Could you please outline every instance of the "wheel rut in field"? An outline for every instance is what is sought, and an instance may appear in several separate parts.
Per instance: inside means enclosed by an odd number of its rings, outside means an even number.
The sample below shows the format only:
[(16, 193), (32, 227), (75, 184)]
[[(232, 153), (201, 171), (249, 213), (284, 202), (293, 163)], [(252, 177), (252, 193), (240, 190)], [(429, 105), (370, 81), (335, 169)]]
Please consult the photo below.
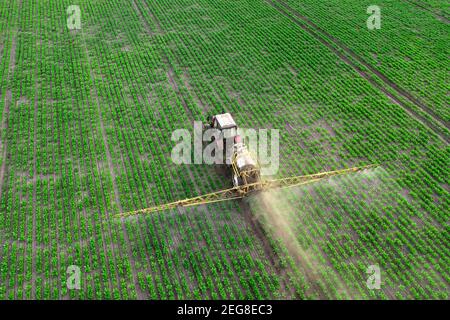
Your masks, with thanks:
[[(8, 168), (7, 167), (7, 163), (9, 155), (7, 152), (7, 140), (5, 137), (5, 141), (0, 145), (0, 152), (2, 152), (2, 162), (0, 168), (0, 199), (2, 199), (2, 191), (5, 184), (7, 184), (3, 182), (6, 181), (5, 176), (7, 172)], [(2, 121), (0, 124), (0, 136), (1, 138), (1, 133), (5, 132), (6, 134), (8, 127), (8, 123), (9, 107), (11, 99), (11, 91), (7, 90), (5, 97), (5, 106), (3, 114)], [(6, 260), (8, 259), (8, 256), (4, 256), (4, 249), (6, 243), (8, 243), (6, 239), (8, 238), (7, 233), (7, 229), (2, 227), (0, 230), (0, 257)], [(9, 277), (6, 277), (5, 284), (7, 280), (9, 282)], [(7, 212), (3, 213), (5, 216), (10, 213)]]
[[(8, 168), (7, 164), (9, 156), (8, 151), (8, 143), (7, 138), (8, 128), (8, 124), (10, 108), (12, 101), (12, 93), (11, 89), (7, 89), (4, 99), (4, 109), (2, 113), (2, 121), (0, 124), (0, 152), (2, 152), (2, 161), (0, 169), (0, 198), (1, 200), (3, 189), (4, 182), (8, 171)], [(7, 80), (9, 82), (13, 78), (16, 61), (16, 34), (14, 34), (11, 39), (11, 49)], [(2, 136), (3, 132), (5, 137), (2, 141)]]
[[(174, 68), (169, 58), (166, 53), (162, 50), (160, 50), (163, 62), (166, 67), (166, 75), (169, 83), (173, 91), (175, 92), (183, 106), (185, 112), (190, 119), (196, 120), (192, 111), (190, 110), (185, 98), (179, 88), (183, 81), (178, 81), (176, 74), (174, 72)], [(133, 7), (142, 23), (146, 31), (150, 35), (154, 35), (151, 27), (134, 0), (132, 2)], [(146, 2), (144, 0), (143, 4), (148, 11), (153, 23), (156, 27), (158, 33), (162, 35), (166, 33), (163, 30), (159, 21), (152, 13)]]
[(434, 11), (430, 8), (422, 4), (412, 0), (403, 0), (401, 1), (406, 2), (421, 9), (430, 13), (438, 20), (448, 24), (450, 23), (449, 17), (447, 14), (447, 17)]
[[(12, 91), (11, 89), (7, 88), (4, 96), (5, 97), (1, 96), (2, 93), (0, 89), (1, 99), (4, 99), (4, 108), (2, 111), (0, 126), (0, 149), (2, 162), (0, 166), (0, 199), (2, 199), (3, 191), (7, 180), (8, 170), (8, 163), (11, 156), (8, 149), (8, 143), (9, 115), (12, 102), (13, 102)], [(17, 46), (16, 41), (17, 32), (11, 36), (10, 62), (9, 62), (7, 76), (6, 78), (8, 82), (13, 78), (16, 61), (16, 50)], [(1, 240), (0, 257), (3, 257), (3, 249), (7, 236), (5, 236), (5, 233), (1, 232), (0, 234)], [(8, 212), (4, 213), (1, 213), (6, 215), (10, 213)], [(4, 140), (1, 139), (4, 133)], [(9, 281), (9, 278), (6, 280)]]
[[(37, 186), (38, 182), (37, 163), (37, 150), (38, 138), (37, 134), (38, 126), (38, 62), (38, 58), (39, 51), (36, 47), (36, 65), (34, 77), (35, 77), (35, 81), (34, 85), (35, 89), (34, 96), (34, 115), (33, 124), (34, 128), (33, 133), (33, 175), (34, 179), (33, 188), (32, 218), (32, 282), (33, 294), (35, 294), (36, 278), (36, 253), (37, 249), (36, 228), (36, 214), (38, 201), (37, 196)], [(36, 38), (38, 35), (37, 28), (36, 30)], [(58, 258), (58, 267), (59, 265), (59, 256)]]
[(3, 187), (7, 171), (8, 149), (7, 141), (8, 123), (9, 113), (12, 96), (11, 90), (7, 90), (5, 97), (5, 106), (2, 119), (1, 128), (1, 133), (5, 132), (5, 141), (0, 141), (1, 145), (0, 152), (2, 152), (2, 161), (0, 169), (0, 200), (2, 196)]
[[(350, 66), (369, 82), (373, 86), (381, 91), (389, 98), (401, 107), (412, 117), (434, 132), (444, 143), (449, 144), (450, 138), (448, 132), (450, 129), (450, 124), (441, 119), (433, 110), (400, 86), (392, 81), (378, 70), (343, 44), (340, 40), (334, 37), (322, 29), (308, 18), (302, 15), (293, 9), (284, 2), (275, 0), (264, 0), (276, 10), (288, 18), (308, 33), (338, 56), (343, 61)], [(424, 113), (426, 113), (430, 118), (419, 113), (403, 101), (404, 98)], [(391, 93), (388, 89), (393, 90), (396, 94)]]
[[(8, 148), (8, 142), (9, 120), (10, 112), (13, 101), (13, 93), (11, 88), (7, 85), (5, 96), (0, 98), (4, 99), (4, 108), (2, 112), (0, 127), (0, 150), (2, 158), (2, 162), (0, 168), (0, 199), (2, 199), (4, 187), (8, 187), (9, 162), (12, 154)], [(16, 67), (17, 57), (17, 35), (21, 30), (17, 23), (16, 25), (11, 25), (11, 46), (10, 50), (9, 61), (6, 78), (7, 83), (11, 83), (14, 78), (14, 72)], [(6, 239), (13, 240), (6, 235), (9, 233), (5, 227), (5, 233), (1, 232), (0, 234), (1, 240), (0, 257), (3, 257), (4, 252), (3, 252), (6, 241)], [(11, 275), (7, 275), (5, 283), (11, 280)], [(21, 1), (18, 4), (19, 11), (22, 7)], [(2, 213), (5, 216), (12, 213), (8, 212)], [(0, 96), (2, 95), (3, 87), (0, 90)], [(17, 283), (14, 287), (14, 290), (17, 290)], [(12, 241), (10, 241), (9, 247), (11, 245)], [(14, 188), (13, 184), (10, 188)]]

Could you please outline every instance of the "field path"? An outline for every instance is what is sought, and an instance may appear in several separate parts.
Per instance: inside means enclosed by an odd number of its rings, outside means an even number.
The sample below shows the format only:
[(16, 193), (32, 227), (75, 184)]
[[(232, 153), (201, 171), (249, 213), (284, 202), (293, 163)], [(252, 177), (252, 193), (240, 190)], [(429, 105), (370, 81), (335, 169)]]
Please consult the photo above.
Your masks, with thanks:
[[(38, 137), (37, 135), (38, 125), (38, 72), (39, 50), (36, 49), (36, 56), (35, 81), (34, 86), (35, 88), (33, 106), (34, 104), (34, 114), (33, 119), (34, 123), (33, 136), (33, 191), (32, 214), (32, 291), (35, 295), (36, 277), (36, 249), (37, 245), (36, 236), (36, 214), (38, 202), (37, 197), (37, 185), (38, 181), (37, 166), (37, 149)], [(38, 33), (36, 28), (36, 37), (38, 37)], [(56, 230), (57, 236), (58, 238), (58, 230)], [(58, 258), (58, 267), (59, 265), (59, 256)], [(33, 298), (37, 298), (34, 295)]]
[[(350, 66), (375, 87), (381, 91), (389, 98), (404, 109), (409, 115), (429, 128), (446, 144), (450, 144), (450, 137), (449, 132), (450, 128), (450, 124), (441, 119), (433, 110), (400, 86), (392, 81), (373, 66), (366, 62), (359, 56), (341, 42), (315, 24), (308, 18), (302, 15), (290, 7), (284, 1), (277, 1), (267, 0), (265, 1), (282, 14), (288, 18), (314, 37), (334, 53), (342, 60)], [(406, 103), (403, 99), (407, 100), (424, 113), (426, 113), (429, 117), (421, 114)], [(390, 90), (396, 92), (394, 94)]]
[[(1, 159), (2, 159), (0, 167), (0, 200), (2, 199), (4, 187), (6, 183), (8, 175), (8, 163), (11, 157), (10, 152), (8, 149), (8, 139), (9, 119), (11, 107), (13, 100), (13, 94), (12, 90), (7, 83), (11, 83), (14, 78), (14, 72), (16, 67), (17, 57), (17, 36), (20, 31), (19, 23), (17, 20), (16, 24), (11, 24), (10, 28), (11, 32), (10, 38), (11, 40), (11, 46), (7, 74), (5, 77), (7, 85), (6, 86), (6, 91), (4, 97), (4, 108), (2, 114), (0, 126), (0, 145)], [(1, 233), (2, 239), (0, 253), (0, 257), (3, 258), (4, 252), (5, 240), (3, 239), (4, 233)], [(18, 4), (19, 11), (22, 7), (21, 0)], [(7, 247), (11, 248), (12, 242), (8, 241)], [(8, 275), (5, 281), (11, 281), (10, 276), (12, 275)], [(1, 213), (5, 215), (12, 215), (12, 212)], [(9, 253), (6, 259), (13, 258)], [(0, 88), (0, 96), (3, 92), (3, 88)], [(7, 40), (4, 45), (9, 42)], [(1, 140), (3, 136), (5, 140)], [(14, 186), (10, 189), (14, 190)], [(8, 186), (4, 188), (7, 190)], [(8, 264), (8, 270), (10, 267)]]
[(430, 13), (434, 16), (439, 20), (447, 24), (449, 24), (450, 22), (449, 17), (446, 17), (434, 11), (421, 3), (411, 0), (401, 0), (403, 1), (413, 5), (421, 9)]
[[(102, 115), (98, 93), (95, 83), (95, 79), (85, 37), (85, 33), (82, 33), (83, 37), (83, 44), (85, 51), (86, 58), (88, 63), (93, 92), (96, 103), (100, 126), (101, 134), (108, 164), (109, 173), (110, 172), (114, 195), (114, 201), (120, 212), (124, 212), (120, 200), (119, 192), (116, 181), (116, 175), (108, 141), (107, 138), (105, 127)], [(131, 269), (134, 284), (138, 283), (137, 271), (133, 257), (130, 242), (124, 222), (122, 220), (122, 229), (127, 247), (127, 254), (130, 259)], [(138, 299), (143, 299), (142, 293), (138, 290), (136, 290)], [(112, 235), (110, 226), (108, 223), (108, 231), (111, 238)], [(107, 252), (106, 244), (103, 240), (104, 247), (104, 251)], [(116, 262), (116, 253), (113, 251), (113, 257)], [(110, 216), (108, 212), (106, 214), (109, 220)], [(113, 288), (110, 281), (110, 288), (113, 289)], [(97, 168), (99, 173), (101, 168)], [(118, 274), (116, 270), (116, 278)], [(116, 281), (119, 281), (118, 277)]]
[[(7, 140), (8, 124), (10, 105), (12, 102), (12, 93), (11, 89), (7, 89), (6, 91), (4, 103), (5, 105), (2, 115), (2, 121), (0, 125), (0, 152), (2, 152), (2, 161), (0, 169), (0, 199), (1, 199), (3, 187), (4, 182), (7, 171), (8, 145)], [(10, 59), (8, 71), (7, 82), (10, 82), (13, 77), (16, 60), (16, 34), (11, 35), (11, 46)], [(4, 132), (4, 140), (1, 139)]]

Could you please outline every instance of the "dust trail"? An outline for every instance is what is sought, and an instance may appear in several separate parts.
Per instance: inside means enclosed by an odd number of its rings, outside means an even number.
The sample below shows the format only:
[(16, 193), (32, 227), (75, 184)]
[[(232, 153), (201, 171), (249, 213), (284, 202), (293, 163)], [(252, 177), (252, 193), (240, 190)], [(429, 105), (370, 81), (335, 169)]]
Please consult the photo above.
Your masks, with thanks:
[(259, 202), (260, 207), (256, 215), (264, 227), (270, 232), (271, 232), (275, 239), (282, 241), (289, 253), (304, 270), (309, 280), (316, 281), (318, 276), (315, 272), (317, 262), (311, 254), (308, 249), (303, 249), (298, 242), (295, 235), (294, 225), (290, 214), (296, 210), (290, 206), (285, 190), (260, 192), (259, 194), (254, 196), (253, 200)]
[[(295, 224), (291, 216), (294, 212), (298, 217), (304, 215), (304, 211), (289, 205), (289, 190), (265, 191), (255, 195), (249, 203), (255, 201), (259, 202), (257, 210), (252, 210), (265, 229), (271, 234), (274, 239), (281, 241), (282, 245), (286, 248), (289, 254), (304, 275), (306, 280), (314, 291), (325, 298), (324, 292), (318, 284), (322, 280), (319, 271), (324, 265), (319, 260), (311, 249), (302, 247), (297, 240), (296, 235)], [(342, 283), (334, 283), (336, 290), (340, 293), (344, 293), (349, 297), (354, 297), (355, 294), (350, 293), (348, 288)], [(251, 204), (252, 209), (257, 209)]]
[[(315, 193), (315, 190), (322, 188), (331, 188), (340, 193), (346, 187), (342, 182), (351, 178), (353, 182), (357, 180), (366, 182), (371, 179), (373, 184), (379, 184), (377, 169), (373, 169), (367, 171), (356, 173), (346, 177), (334, 177), (309, 185), (285, 189), (268, 190), (252, 196), (248, 201), (253, 213), (257, 218), (261, 224), (274, 239), (280, 240), (303, 274), (310, 285), (314, 286), (316, 290), (322, 290), (320, 286), (316, 286), (319, 282), (326, 283), (321, 275), (320, 271), (332, 266), (322, 260), (327, 257), (322, 254), (321, 260), (317, 253), (310, 248), (302, 247), (297, 239), (298, 232), (308, 233), (307, 226), (302, 223), (305, 219), (310, 219), (312, 215), (318, 214), (313, 212), (308, 204), (315, 201), (309, 196), (308, 200), (304, 199), (307, 194)], [(361, 299), (359, 292), (350, 288), (337, 276), (332, 285), (338, 294), (342, 294), (352, 299)], [(358, 179), (354, 179), (354, 175), (359, 175)], [(293, 198), (295, 205), (291, 205)], [(317, 292), (321, 294), (324, 292)]]

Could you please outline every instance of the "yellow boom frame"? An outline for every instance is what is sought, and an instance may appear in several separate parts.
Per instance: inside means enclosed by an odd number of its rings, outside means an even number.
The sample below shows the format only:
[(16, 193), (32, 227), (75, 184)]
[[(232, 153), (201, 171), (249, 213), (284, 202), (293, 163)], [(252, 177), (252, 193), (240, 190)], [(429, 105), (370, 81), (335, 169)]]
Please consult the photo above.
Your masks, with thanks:
[(116, 217), (126, 217), (134, 215), (151, 213), (159, 211), (173, 209), (179, 207), (185, 207), (198, 205), (242, 198), (250, 194), (255, 190), (265, 190), (275, 188), (284, 188), (297, 186), (316, 182), (329, 177), (351, 173), (373, 168), (378, 166), (378, 163), (369, 165), (319, 173), (308, 175), (290, 177), (273, 180), (264, 180), (259, 182), (223, 190), (195, 197), (161, 205), (123, 213), (117, 214)]

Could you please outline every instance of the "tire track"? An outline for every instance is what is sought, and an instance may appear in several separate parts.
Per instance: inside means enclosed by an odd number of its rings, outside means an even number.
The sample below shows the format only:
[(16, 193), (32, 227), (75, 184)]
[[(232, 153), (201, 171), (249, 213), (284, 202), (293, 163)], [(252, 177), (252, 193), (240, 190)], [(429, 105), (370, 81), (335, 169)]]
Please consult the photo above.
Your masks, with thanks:
[(2, 152), (2, 163), (0, 169), (0, 198), (1, 200), (5, 178), (8, 168), (7, 169), (8, 147), (7, 142), (8, 122), (10, 106), (12, 99), (12, 94), (11, 90), (7, 90), (5, 97), (5, 107), (3, 113), (2, 121), (0, 129), (1, 129), (1, 132), (5, 132), (5, 141), (0, 141), (0, 145)]
[[(333, 52), (342, 60), (350, 66), (369, 82), (373, 86), (382, 91), (386, 96), (394, 101), (400, 106), (412, 117), (434, 132), (444, 143), (449, 144), (450, 138), (448, 131), (450, 128), (450, 124), (445, 122), (436, 115), (432, 109), (416, 98), (410, 93), (392, 81), (374, 67), (366, 62), (359, 56), (346, 46), (339, 40), (329, 34), (307, 18), (288, 6), (285, 2), (276, 0), (264, 0), (275, 9), (313, 36), (317, 40)], [(407, 100), (420, 110), (432, 118), (431, 119), (420, 114), (403, 101), (403, 98)], [(396, 92), (396, 96), (386, 88), (386, 87)], [(380, 80), (384, 85), (379, 84)], [(367, 69), (369, 72), (363, 69)]]
[(439, 20), (447, 24), (449, 24), (450, 22), (449, 18), (442, 15), (434, 11), (428, 7), (424, 5), (420, 4), (415, 1), (409, 0), (401, 0), (403, 1), (413, 5), (414, 6), (421, 8), (421, 9), (430, 13), (438, 20)]
[[(36, 215), (38, 199), (37, 198), (37, 186), (38, 182), (37, 165), (37, 145), (38, 115), (38, 63), (39, 59), (38, 55), (39, 51), (36, 47), (36, 66), (34, 75), (35, 79), (34, 88), (35, 86), (34, 98), (33, 107), (34, 105), (33, 134), (33, 189), (32, 196), (33, 194), (32, 209), (32, 286), (33, 290), (32, 294), (35, 295), (35, 286), (36, 276), (35, 272), (36, 268), (36, 249), (37, 245), (36, 234)], [(59, 258), (58, 260), (58, 267), (59, 265)], [(57, 246), (59, 245), (57, 242)], [(36, 35), (37, 37), (37, 30)]]
[[(0, 150), (2, 153), (1, 157), (2, 161), (0, 168), (0, 199), (2, 199), (4, 185), (8, 185), (8, 160), (10, 159), (11, 155), (8, 149), (8, 140), (9, 118), (10, 108), (13, 100), (11, 87), (10, 89), (8, 85), (3, 98), (3, 89), (0, 89), (1, 98), (4, 99), (4, 108), (2, 111), (2, 116), (0, 126)], [(11, 32), (11, 45), (7, 73), (5, 77), (8, 84), (14, 78), (14, 72), (16, 61), (16, 50), (17, 46), (16, 41), (17, 34), (19, 30), (14, 31), (16, 32)], [(8, 256), (4, 258), (4, 246), (11, 248), (12, 242), (10, 241), (6, 242), (7, 234), (9, 233), (5, 227), (5, 230), (0, 233), (1, 240), (0, 253), (1, 260), (10, 258), (11, 254), (8, 249)], [(5, 278), (5, 284), (11, 281), (9, 271)], [(4, 290), (4, 296), (5, 298), (9, 286), (6, 286)], [(12, 213), (5, 212), (4, 214), (6, 217), (9, 213), (12, 219)], [(9, 263), (7, 264), (8, 272), (11, 267)], [(4, 140), (1, 139), (4, 132)], [(19, 10), (21, 7), (21, 3), (19, 3)], [(0, 284), (2, 279), (0, 275)], [(12, 186), (13, 190), (14, 186)]]
[[(167, 76), (169, 83), (174, 91), (179, 97), (184, 109), (186, 113), (189, 118), (195, 120), (194, 114), (187, 104), (187, 103), (180, 90), (179, 91), (178, 81), (173, 77), (177, 75), (174, 74), (174, 68), (169, 58), (166, 53), (162, 49), (161, 54), (163, 64), (167, 67)], [(143, 3), (148, 10), (151, 18), (156, 27), (157, 31), (162, 35), (164, 35), (164, 31), (161, 26), (159, 21), (150, 10), (147, 3), (144, 1)], [(134, 1), (133, 2), (133, 6), (140, 18), (143, 22), (147, 33), (151, 35), (151, 27)]]
[[(8, 140), (7, 142), (8, 125), (10, 106), (12, 102), (12, 93), (11, 89), (7, 89), (5, 94), (4, 103), (4, 109), (2, 115), (2, 121), (0, 125), (1, 132), (0, 133), (0, 149), (2, 152), (2, 163), (0, 169), (0, 200), (2, 196), (3, 187), (6, 175), (8, 170), (7, 161), (9, 156), (8, 151)], [(14, 72), (16, 60), (16, 46), (17, 48), (16, 40), (17, 32), (11, 36), (11, 49), (9, 65), (8, 69), (7, 82), (10, 82), (14, 75)], [(4, 135), (4, 140), (2, 140), (2, 133), (6, 133)]]

